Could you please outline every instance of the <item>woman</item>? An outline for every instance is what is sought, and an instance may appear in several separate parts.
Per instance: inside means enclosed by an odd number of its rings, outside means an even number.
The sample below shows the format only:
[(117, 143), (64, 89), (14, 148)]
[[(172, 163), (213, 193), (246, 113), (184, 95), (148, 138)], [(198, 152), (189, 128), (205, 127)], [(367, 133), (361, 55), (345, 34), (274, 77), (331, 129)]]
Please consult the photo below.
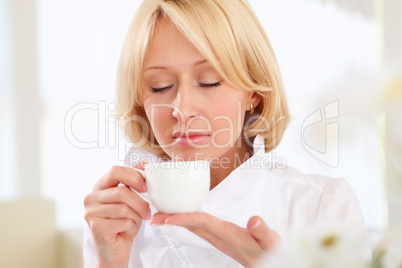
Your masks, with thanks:
[[(211, 190), (202, 212), (170, 215), (158, 213), (128, 187), (132, 187), (141, 192), (147, 192), (144, 177), (129, 167), (114, 167), (97, 182), (92, 193), (85, 198), (86, 218), (89, 228), (85, 237), (84, 254), (86, 267), (227, 267), (253, 266), (263, 253), (273, 248), (278, 241), (321, 221), (338, 221), (346, 230), (356, 233), (366, 231), (359, 205), (351, 189), (344, 180), (305, 175), (289, 167), (267, 167), (267, 153), (276, 147), (282, 138), (289, 116), (278, 65), (267, 37), (255, 14), (245, 0), (179, 0), (173, 1), (145, 0), (134, 18), (127, 35), (119, 65), (118, 88), (118, 116), (123, 116), (126, 133), (132, 142), (142, 145), (141, 150), (151, 154), (156, 161), (174, 161), (208, 160), (211, 164)], [(134, 167), (143, 168), (144, 162), (138, 161)]]

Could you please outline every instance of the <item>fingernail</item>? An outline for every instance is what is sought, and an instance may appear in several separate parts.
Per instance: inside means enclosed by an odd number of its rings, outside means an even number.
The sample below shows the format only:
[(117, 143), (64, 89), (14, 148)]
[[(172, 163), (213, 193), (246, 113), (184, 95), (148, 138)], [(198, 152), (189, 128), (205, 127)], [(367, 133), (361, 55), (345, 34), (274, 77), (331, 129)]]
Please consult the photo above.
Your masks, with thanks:
[(150, 212), (148, 212), (146, 216), (146, 220), (150, 220), (152, 217), (152, 213)]
[(146, 164), (147, 166), (148, 162), (148, 161), (145, 160), (141, 162), (141, 166), (144, 168)]
[(143, 192), (148, 192), (146, 184), (143, 184), (142, 189)]
[(169, 221), (168, 222), (168, 218), (166, 218), (164, 222), (164, 224), (169, 225), (171, 225)]
[(259, 227), (261, 225), (261, 221), (260, 220), (256, 220), (258, 221), (253, 225), (250, 227), (254, 229)]

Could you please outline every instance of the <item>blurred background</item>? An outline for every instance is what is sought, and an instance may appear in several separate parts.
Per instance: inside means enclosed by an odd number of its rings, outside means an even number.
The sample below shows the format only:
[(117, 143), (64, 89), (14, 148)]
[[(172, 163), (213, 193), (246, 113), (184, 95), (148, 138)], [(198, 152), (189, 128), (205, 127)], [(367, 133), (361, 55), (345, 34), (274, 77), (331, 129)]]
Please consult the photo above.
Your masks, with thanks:
[[(94, 184), (113, 165), (122, 165), (130, 144), (121, 137), (112, 116), (114, 111), (116, 71), (121, 47), (131, 19), (140, 3), (136, 0), (69, 0), (0, 0), (0, 258), (0, 267), (82, 267), (81, 244), (84, 219), (83, 197), (91, 191)], [(400, 118), (402, 114), (402, 0), (250, 0), (268, 35), (276, 53), (281, 69), (292, 116), (292, 121), (282, 142), (271, 156), (306, 173), (315, 173), (344, 178), (352, 185), (360, 201), (374, 247), (385, 233), (402, 224), (402, 127)]]

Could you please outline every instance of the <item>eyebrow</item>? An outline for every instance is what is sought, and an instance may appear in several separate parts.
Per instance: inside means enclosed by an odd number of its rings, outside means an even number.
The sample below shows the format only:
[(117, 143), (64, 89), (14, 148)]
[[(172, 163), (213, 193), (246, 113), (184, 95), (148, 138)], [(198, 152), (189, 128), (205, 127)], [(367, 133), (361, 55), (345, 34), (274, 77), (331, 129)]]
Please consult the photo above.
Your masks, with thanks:
[[(171, 69), (171, 67), (169, 66), (151, 66), (146, 68), (145, 67), (144, 72), (151, 69), (159, 69), (164, 70)], [(196, 67), (205, 63), (209, 61), (207, 59), (203, 59), (203, 60), (196, 62), (193, 64), (192, 63), (192, 67)]]

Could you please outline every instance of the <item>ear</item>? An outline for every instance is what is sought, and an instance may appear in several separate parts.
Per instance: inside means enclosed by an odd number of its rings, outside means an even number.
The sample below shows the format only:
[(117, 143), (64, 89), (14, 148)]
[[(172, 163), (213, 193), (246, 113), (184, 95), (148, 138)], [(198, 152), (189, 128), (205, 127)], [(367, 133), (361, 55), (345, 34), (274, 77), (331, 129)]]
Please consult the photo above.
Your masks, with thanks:
[(254, 108), (260, 103), (262, 96), (256, 92), (254, 91), (249, 93), (247, 107), (246, 111), (250, 111), (250, 104), (253, 104)]

